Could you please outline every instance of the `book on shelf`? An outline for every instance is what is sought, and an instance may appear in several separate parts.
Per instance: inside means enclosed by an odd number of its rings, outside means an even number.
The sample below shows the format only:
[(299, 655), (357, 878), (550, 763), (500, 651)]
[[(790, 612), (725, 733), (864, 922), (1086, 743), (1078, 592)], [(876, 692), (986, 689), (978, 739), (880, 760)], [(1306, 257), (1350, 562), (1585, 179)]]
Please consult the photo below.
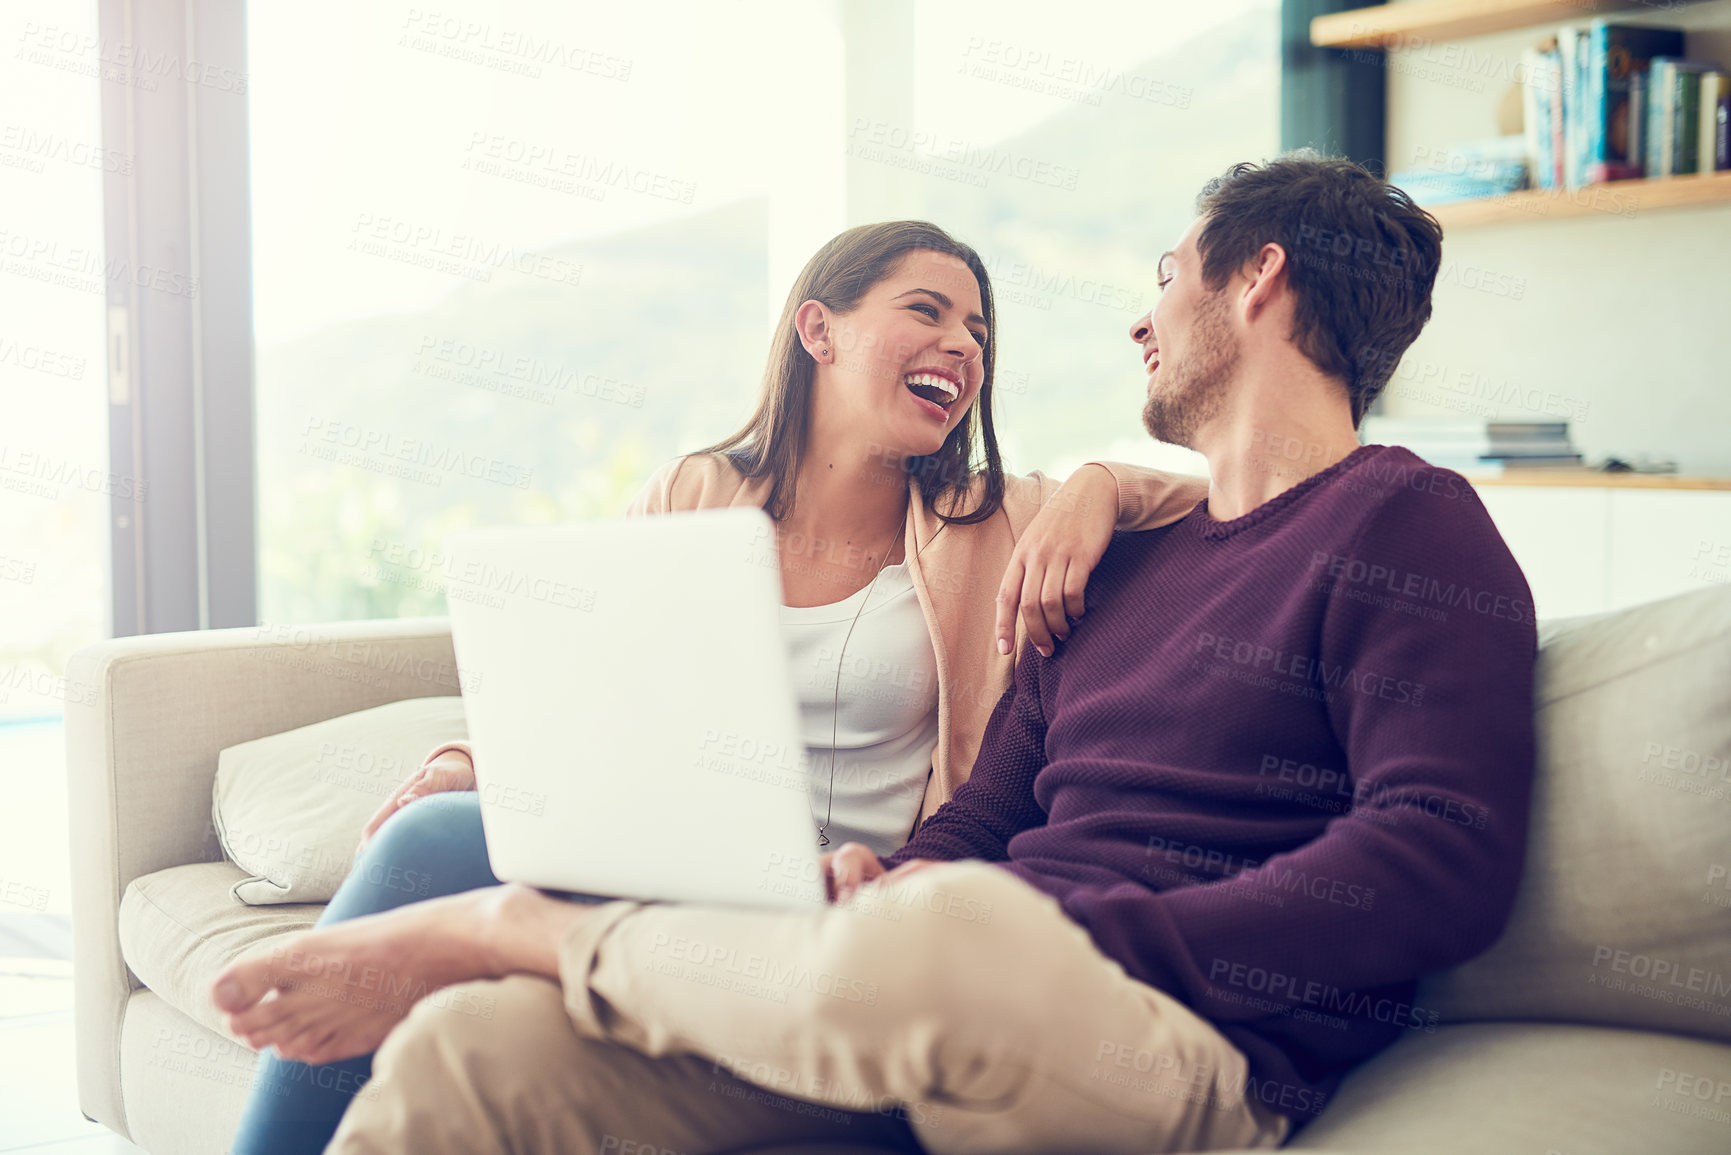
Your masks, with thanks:
[(1553, 156), (1551, 121), (1553, 109), (1558, 99), (1559, 75), (1558, 64), (1553, 40), (1549, 45), (1541, 45), (1523, 50), (1521, 60), (1523, 77), (1523, 132), (1533, 188), (1555, 188), (1555, 166)]
[(1652, 178), (1700, 172), (1698, 150), (1702, 74), (1718, 71), (1713, 64), (1667, 56), (1654, 56), (1650, 62), (1646, 93), (1647, 117), (1646, 165), (1644, 175)]
[(1577, 165), (1579, 161), (1579, 137), (1577, 126), (1580, 119), (1580, 98), (1579, 39), (1576, 28), (1568, 27), (1558, 31), (1558, 44), (1561, 74), (1559, 107), (1556, 115), (1560, 121), (1561, 137), (1560, 169), (1557, 183), (1560, 188), (1577, 188)]
[(1731, 93), (1721, 94), (1718, 100), (1716, 114), (1717, 136), (1715, 154), (1716, 158), (1715, 165), (1716, 170), (1731, 170)]
[(1404, 446), (1431, 464), (1463, 472), (1537, 468), (1580, 467), (1582, 459), (1570, 442), (1567, 421), (1509, 421), (1475, 418), (1400, 417), (1370, 415), (1363, 420), (1361, 434), (1365, 443)]
[(1720, 110), (1731, 104), (1731, 73), (1715, 70), (1701, 75), (1699, 96), (1697, 150), (1697, 172), (1706, 173), (1731, 167), (1731, 158), (1726, 157), (1725, 124)]
[(1681, 28), (1623, 23), (1601, 18), (1584, 25), (1567, 25), (1521, 53), (1523, 142), (1530, 187), (1573, 189), (1602, 182), (1711, 172), (1731, 168), (1731, 70), (1710, 61), (1687, 58), (1686, 32)]
[(1645, 110), (1645, 75), (1653, 56), (1680, 56), (1685, 49), (1682, 29), (1621, 24), (1596, 19), (1591, 25), (1585, 115), (1588, 137), (1585, 180), (1590, 183), (1639, 177), (1643, 171), (1640, 120)]
[(1699, 114), (1701, 94), (1701, 78), (1710, 68), (1692, 69), (1679, 64), (1676, 74), (1672, 115), (1674, 127), (1672, 174), (1685, 174), (1699, 171)]

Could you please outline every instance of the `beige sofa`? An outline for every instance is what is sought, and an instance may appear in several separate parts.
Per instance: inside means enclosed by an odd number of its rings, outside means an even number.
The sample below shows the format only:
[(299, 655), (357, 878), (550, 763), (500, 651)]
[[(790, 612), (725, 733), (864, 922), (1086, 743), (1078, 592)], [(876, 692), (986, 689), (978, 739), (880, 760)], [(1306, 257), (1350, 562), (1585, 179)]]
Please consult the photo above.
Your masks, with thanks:
[[(1351, 1076), (1323, 1113), (1291, 1143), (1295, 1149), (1374, 1153), (1611, 1155), (1731, 1151), (1731, 588), (1710, 590), (1602, 617), (1549, 623), (1543, 630), (1537, 709), (1541, 753), (1527, 866), (1515, 913), (1502, 939), (1480, 959), (1424, 980), (1415, 1003), (1441, 1015), (1435, 1031), (1414, 1031)], [(254, 1054), (224, 1034), (205, 997), (212, 974), (242, 950), (312, 923), (318, 906), (241, 907), (227, 893), (242, 872), (223, 860), (208, 817), (217, 752), (228, 745), (406, 697), (458, 692), (444, 618), (146, 636), (117, 640), (81, 650), (68, 665), (67, 735), (73, 821), (75, 978), (80, 1099), (85, 1113), (159, 1155), (214, 1155), (226, 1148), (251, 1076)]]

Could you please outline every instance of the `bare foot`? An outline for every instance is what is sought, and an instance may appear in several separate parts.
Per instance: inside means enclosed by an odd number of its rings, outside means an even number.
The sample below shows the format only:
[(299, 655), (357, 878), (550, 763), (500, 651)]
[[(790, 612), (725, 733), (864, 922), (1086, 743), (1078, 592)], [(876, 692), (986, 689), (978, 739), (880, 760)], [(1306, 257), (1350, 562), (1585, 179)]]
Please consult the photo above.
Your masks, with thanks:
[(499, 977), (524, 968), (497, 948), (499, 941), (520, 941), (519, 931), (525, 911), (547, 903), (573, 907), (523, 887), (499, 886), (418, 902), (401, 908), (302, 932), (235, 961), (218, 976), (213, 988), (213, 1003), (226, 1013), (228, 1028), (255, 1049), (273, 1045), (282, 1058), (320, 1065), (373, 1052), (419, 1000), (460, 981)]

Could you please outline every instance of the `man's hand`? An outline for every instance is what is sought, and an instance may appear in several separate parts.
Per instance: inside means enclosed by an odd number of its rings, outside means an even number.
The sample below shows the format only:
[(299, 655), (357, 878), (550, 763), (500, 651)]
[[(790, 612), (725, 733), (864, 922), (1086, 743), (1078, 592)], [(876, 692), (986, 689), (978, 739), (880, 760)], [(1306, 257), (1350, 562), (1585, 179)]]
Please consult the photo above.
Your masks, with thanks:
[(998, 592), (996, 629), (999, 654), (1009, 654), (1015, 642), (1015, 623), (1018, 610), (1032, 642), (1042, 656), (1051, 657), (1056, 643), (1069, 637), (1071, 621), (1083, 616), (1086, 581), (1108, 546), (1118, 517), (1117, 482), (1106, 468), (1091, 463), (1076, 472), (1053, 496), (1031, 522), (1014, 549)]
[(823, 855), (821, 860), (828, 902), (842, 904), (862, 885), (885, 874), (885, 870), (879, 857), (864, 845), (856, 842), (848, 842), (839, 847), (836, 851)]
[(869, 883), (899, 880), (919, 870), (936, 864), (938, 860), (912, 859), (886, 872), (878, 856), (862, 844), (851, 842), (822, 857), (827, 899), (834, 904), (844, 903), (860, 888)]
[(467, 756), (456, 750), (448, 750), (432, 761), (425, 764), (401, 783), (374, 814), (363, 829), (357, 853), (363, 850), (372, 836), (390, 816), (403, 806), (417, 798), (441, 792), (472, 791), (477, 788), (473, 764)]

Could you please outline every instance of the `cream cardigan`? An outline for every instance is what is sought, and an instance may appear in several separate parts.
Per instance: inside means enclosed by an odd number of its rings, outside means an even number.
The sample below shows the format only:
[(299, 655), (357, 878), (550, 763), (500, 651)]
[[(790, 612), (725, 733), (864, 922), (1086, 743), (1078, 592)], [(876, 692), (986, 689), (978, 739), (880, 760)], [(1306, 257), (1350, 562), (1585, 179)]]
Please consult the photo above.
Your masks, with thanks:
[[(1025, 477), (1006, 473), (1003, 505), (991, 518), (976, 524), (947, 524), (929, 510), (912, 479), (904, 551), (937, 659), (939, 734), (919, 819), (922, 823), (968, 779), (992, 710), (1010, 684), (1025, 632), (1018, 619), (1017, 642), (1010, 656), (997, 653), (995, 596), (1017, 540), (1062, 483), (1037, 472)], [(678, 458), (657, 469), (625, 510), (628, 516), (744, 505), (763, 507), (772, 484), (768, 477), (748, 480), (721, 454), (703, 454)], [(1176, 522), (1208, 495), (1205, 479), (1116, 463), (1099, 462), (1117, 481), (1120, 530), (1146, 530)], [(472, 755), (466, 742), (450, 742), (434, 751), (427, 760), (450, 748)], [(984, 481), (976, 482), (975, 493), (983, 492)]]

